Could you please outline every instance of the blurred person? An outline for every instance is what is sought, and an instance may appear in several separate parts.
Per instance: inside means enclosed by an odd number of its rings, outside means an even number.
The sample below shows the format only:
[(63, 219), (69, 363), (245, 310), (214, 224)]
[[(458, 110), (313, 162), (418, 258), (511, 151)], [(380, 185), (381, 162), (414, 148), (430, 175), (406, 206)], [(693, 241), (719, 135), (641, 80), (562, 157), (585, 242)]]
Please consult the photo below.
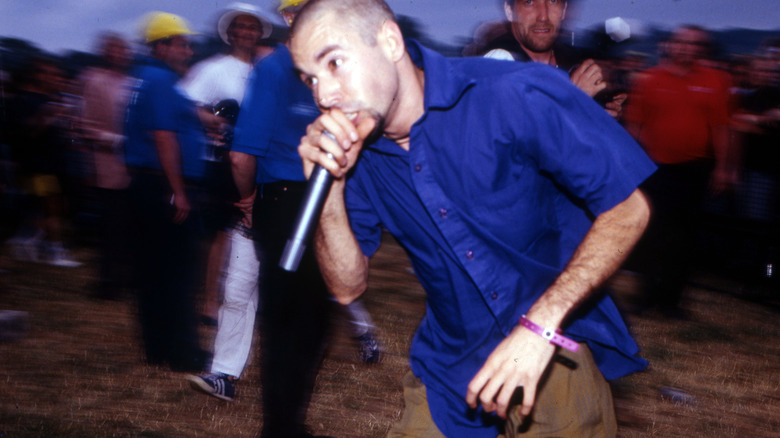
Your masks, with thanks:
[(761, 43), (761, 49), (762, 53), (774, 62), (775, 68), (776, 70), (780, 70), (780, 38), (769, 38), (765, 41)]
[(122, 287), (128, 284), (129, 276), (127, 259), (130, 248), (128, 238), (130, 213), (127, 195), (130, 178), (124, 159), (124, 145), (125, 139), (123, 123), (130, 93), (131, 81), (128, 70), (131, 59), (128, 44), (120, 35), (108, 32), (100, 36), (98, 44), (101, 64), (88, 69), (81, 75), (81, 127), (84, 138), (91, 152), (91, 160), (94, 174), (92, 179), (100, 206), (100, 265), (98, 285), (96, 295), (101, 298), (113, 299), (119, 297)]
[(709, 44), (709, 34), (699, 26), (679, 26), (665, 44), (665, 55), (660, 64), (645, 71), (635, 83), (625, 114), (626, 127), (660, 168), (643, 186), (654, 208), (654, 216), (637, 252), (646, 276), (643, 308), (657, 307), (668, 317), (686, 318), (687, 314), (679, 306), (691, 266), (691, 250), (695, 245), (702, 204), (709, 188), (714, 193), (721, 192), (734, 184), (736, 175), (731, 159), (729, 125), (730, 119), (730, 84), (725, 73), (699, 65)]
[(134, 71), (135, 85), (132, 92), (125, 125), (126, 141), (126, 161), (131, 177), (129, 191), (137, 235), (137, 275), (140, 283), (138, 301), (146, 359), (150, 364), (167, 364), (174, 371), (198, 372), (204, 368), (209, 355), (200, 349), (194, 304), (199, 256), (199, 240), (202, 234), (200, 185), (205, 172), (205, 134), (194, 103), (179, 91), (177, 83), (186, 72), (192, 54), (189, 37), (193, 34), (182, 17), (162, 12), (153, 12), (146, 19), (143, 36), (151, 56), (142, 60)]
[(9, 141), (9, 134), (10, 128), (7, 107), (11, 94), (9, 75), (7, 71), (0, 68), (0, 228), (3, 232), (0, 239), (5, 240), (8, 232), (13, 229), (18, 212), (15, 204), (20, 191), (15, 176), (15, 164), (12, 158)]
[[(239, 213), (231, 204), (239, 199), (232, 178), (227, 151), (229, 144), (219, 144), (211, 148), (208, 158), (209, 170), (208, 184), (212, 199), (210, 203), (216, 234), (209, 255), (206, 282), (206, 303), (204, 316), (211, 316), (210, 308), (216, 306), (220, 276), (224, 269), (223, 299), (219, 308), (213, 358), (208, 374), (187, 377), (195, 388), (230, 402), (235, 395), (234, 382), (239, 379), (248, 360), (252, 341), (258, 304), (259, 260), (251, 233), (239, 220)], [(212, 108), (229, 99), (241, 104), (250, 72), (255, 62), (256, 49), (261, 39), (269, 37), (272, 31), (271, 21), (263, 16), (257, 7), (243, 3), (233, 3), (222, 12), (217, 22), (217, 32), (230, 49), (228, 54), (220, 54), (196, 64), (183, 79), (181, 85), (186, 93), (210, 114)]]
[(65, 206), (62, 181), (67, 171), (64, 167), (67, 144), (67, 138), (65, 106), (60, 95), (64, 83), (62, 70), (53, 59), (39, 56), (31, 60), (26, 70), (21, 72), (17, 90), (7, 106), (9, 127), (9, 141), (14, 159), (19, 165), (19, 174), (25, 181), (21, 184), (30, 196), (31, 205), (26, 214), (25, 222), (17, 235), (9, 241), (17, 259), (28, 261), (42, 262), (63, 267), (77, 267), (82, 265), (73, 259), (63, 245), (63, 233)]
[(623, 376), (646, 366), (612, 300), (597, 287), (616, 270), (645, 228), (650, 208), (637, 187), (655, 168), (630, 135), (565, 78), (538, 64), (509, 63), (477, 58), (446, 59), (412, 41), (405, 43), (392, 11), (382, 0), (310, 0), (295, 20), (289, 47), (302, 80), (309, 85), (323, 114), (310, 126), (298, 149), (308, 175), (316, 162), (332, 173), (335, 179), (323, 209), (315, 239), (317, 258), (331, 293), (342, 303), (351, 302), (367, 289), (369, 259), (381, 243), (382, 229), (387, 229), (404, 246), (427, 295), (427, 311), (413, 339), (410, 355), (411, 371), (404, 379), (405, 412), (388, 436), (462, 437), (531, 436), (615, 436), (617, 429), (608, 380)]
[(637, 79), (648, 66), (648, 54), (636, 51), (627, 51), (621, 57), (616, 60), (616, 66), (612, 71), (612, 75), (610, 80), (612, 88), (620, 90), (625, 90), (626, 94), (632, 88)]
[[(505, 25), (506, 30), (486, 43), (482, 50), (487, 58), (543, 63), (559, 69), (568, 74), (572, 83), (591, 97), (597, 97), (603, 101), (608, 113), (616, 118), (622, 111), (622, 105), (627, 96), (624, 91), (616, 94), (607, 89), (608, 83), (603, 68), (581, 50), (560, 42), (561, 31), (568, 5), (568, 0), (504, 0), (504, 11), (508, 21)], [(603, 93), (599, 95), (602, 91), (612, 93), (608, 96)]]
[[(302, 165), (297, 153), (297, 145), (307, 126), (319, 113), (308, 88), (298, 79), (286, 44), (279, 44), (271, 55), (262, 60), (253, 71), (237, 126), (233, 148), (230, 153), (235, 181), (242, 199), (238, 204), (244, 214), (244, 223), (254, 229), (258, 247), (264, 261), (261, 265), (262, 292), (261, 327), (263, 422), (262, 436), (266, 438), (308, 436), (304, 428), (306, 412), (318, 369), (322, 359), (332, 311), (332, 305), (312, 250), (306, 251), (296, 272), (286, 272), (278, 264), (298, 213), (306, 186)], [(365, 346), (369, 354), (361, 357), (368, 362), (379, 361), (379, 346), (368, 327), (364, 326), (361, 348)], [(287, 24), (291, 23), (306, 0), (282, 0), (278, 8)]]
[[(181, 86), (191, 99), (199, 104), (202, 119), (212, 117), (219, 104), (229, 100), (234, 101), (240, 106), (249, 74), (256, 61), (255, 55), (260, 41), (270, 36), (272, 29), (271, 21), (261, 17), (259, 9), (252, 5), (243, 3), (233, 3), (222, 13), (217, 22), (217, 33), (229, 49), (229, 53), (216, 55), (195, 65), (182, 80)], [(249, 263), (258, 263), (252, 249), (252, 239), (243, 236), (237, 230), (229, 231), (235, 225), (232, 204), (237, 198), (232, 180), (227, 153), (229, 139), (222, 138), (226, 133), (229, 138), (232, 127), (227, 120), (216, 120), (206, 126), (214, 125), (207, 157), (207, 183), (208, 193), (207, 226), (211, 243), (207, 261), (204, 307), (201, 320), (217, 322), (218, 294), (220, 279), (230, 239), (234, 239), (233, 245), (249, 247), (241, 253), (249, 255), (240, 259)], [(247, 266), (241, 269), (257, 272), (257, 266)]]
[[(739, 108), (734, 116), (733, 126), (739, 135), (741, 154), (741, 182), (738, 189), (738, 210), (741, 217), (747, 221), (747, 226), (751, 233), (757, 236), (758, 249), (751, 252), (749, 261), (751, 270), (747, 278), (752, 283), (756, 284), (758, 279), (776, 280), (777, 276), (774, 272), (780, 248), (780, 233), (777, 228), (780, 223), (780, 148), (780, 80), (780, 74), (773, 59), (766, 55), (752, 57), (747, 70), (747, 85), (740, 96)], [(759, 266), (763, 267), (763, 272), (751, 269)]]

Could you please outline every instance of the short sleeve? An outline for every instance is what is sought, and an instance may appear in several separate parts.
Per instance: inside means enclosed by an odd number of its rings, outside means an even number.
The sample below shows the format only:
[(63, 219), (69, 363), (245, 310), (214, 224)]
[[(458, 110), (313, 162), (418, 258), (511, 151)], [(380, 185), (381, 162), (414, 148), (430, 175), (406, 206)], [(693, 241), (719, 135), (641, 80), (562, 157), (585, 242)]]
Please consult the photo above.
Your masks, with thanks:
[(516, 133), (520, 138), (533, 138), (532, 141), (518, 142), (524, 148), (517, 153), (527, 154), (530, 159), (536, 162), (542, 172), (549, 175), (559, 185), (585, 205), (591, 214), (595, 216), (610, 209), (627, 198), (655, 169), (654, 165), (634, 139), (596, 103), (589, 97), (570, 83), (563, 75), (556, 75), (549, 72), (545, 75), (535, 75), (527, 81), (527, 88), (514, 97), (526, 100), (521, 107), (526, 108), (527, 123), (517, 123), (530, 131)]
[(249, 78), (242, 106), (236, 125), (232, 150), (262, 157), (266, 156), (274, 130), (281, 123), (279, 110), (281, 99), (280, 92), (286, 88), (286, 76), (278, 64), (267, 58), (254, 68)]

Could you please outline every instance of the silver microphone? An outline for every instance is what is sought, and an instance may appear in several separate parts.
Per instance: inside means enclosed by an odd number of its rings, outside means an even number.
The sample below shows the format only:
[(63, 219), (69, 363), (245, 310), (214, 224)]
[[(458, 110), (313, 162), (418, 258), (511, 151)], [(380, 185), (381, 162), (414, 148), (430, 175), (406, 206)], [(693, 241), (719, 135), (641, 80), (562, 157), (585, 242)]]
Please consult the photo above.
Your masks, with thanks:
[[(279, 265), (283, 269), (290, 272), (295, 272), (299, 265), (307, 244), (316, 228), (325, 201), (333, 181), (333, 176), (323, 167), (317, 164), (312, 171), (293, 230), (285, 246)], [(323, 131), (321, 134), (337, 142), (334, 135), (327, 131)], [(328, 153), (328, 158), (333, 158), (332, 154)]]

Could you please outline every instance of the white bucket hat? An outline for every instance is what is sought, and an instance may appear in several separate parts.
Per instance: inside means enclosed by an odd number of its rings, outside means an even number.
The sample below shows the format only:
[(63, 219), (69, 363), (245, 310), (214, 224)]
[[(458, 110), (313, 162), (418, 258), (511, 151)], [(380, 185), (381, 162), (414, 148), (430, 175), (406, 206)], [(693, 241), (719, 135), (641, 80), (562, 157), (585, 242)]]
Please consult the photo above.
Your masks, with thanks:
[(227, 33), (227, 29), (235, 18), (240, 15), (249, 15), (256, 18), (261, 23), (261, 33), (260, 38), (268, 38), (271, 34), (273, 26), (270, 20), (263, 15), (259, 8), (250, 4), (237, 2), (229, 5), (218, 20), (217, 25), (218, 34), (225, 43), (229, 44)]

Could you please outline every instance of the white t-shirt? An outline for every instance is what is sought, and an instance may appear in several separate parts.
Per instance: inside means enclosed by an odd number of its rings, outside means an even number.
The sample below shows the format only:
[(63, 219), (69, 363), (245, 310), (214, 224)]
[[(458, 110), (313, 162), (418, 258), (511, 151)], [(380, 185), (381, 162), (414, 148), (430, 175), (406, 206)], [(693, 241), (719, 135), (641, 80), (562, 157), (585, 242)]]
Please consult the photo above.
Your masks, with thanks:
[(249, 75), (253, 65), (229, 55), (218, 55), (204, 60), (192, 67), (180, 83), (180, 88), (194, 101), (204, 104), (214, 104), (225, 99), (234, 99), (240, 104), (242, 100)]

